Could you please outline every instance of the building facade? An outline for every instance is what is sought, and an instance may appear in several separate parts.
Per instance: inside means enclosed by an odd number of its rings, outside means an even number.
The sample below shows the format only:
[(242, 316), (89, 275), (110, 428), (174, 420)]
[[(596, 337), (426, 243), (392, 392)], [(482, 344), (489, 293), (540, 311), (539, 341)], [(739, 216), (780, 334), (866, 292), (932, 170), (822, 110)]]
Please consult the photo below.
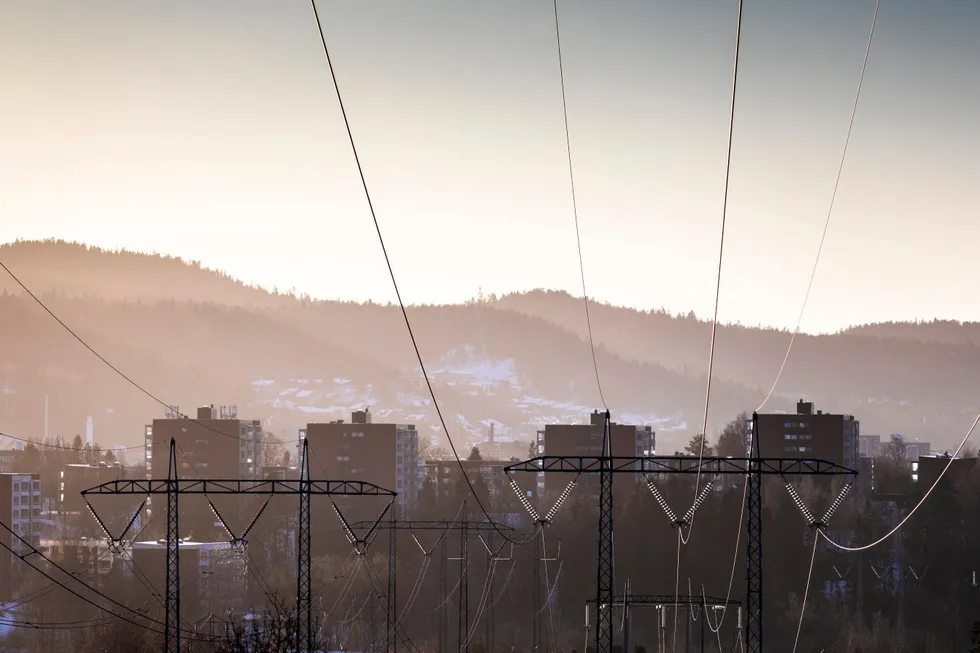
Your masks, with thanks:
[[(602, 455), (602, 447), (605, 412), (593, 411), (588, 424), (551, 424), (538, 431), (536, 443), (537, 455), (558, 456), (582, 456), (593, 457)], [(635, 457), (654, 456), (656, 448), (656, 435), (651, 426), (641, 426), (611, 423), (610, 448), (612, 456)], [(550, 496), (556, 492), (560, 492), (570, 480), (560, 475), (542, 473), (538, 475), (539, 494)], [(579, 479), (579, 483), (598, 487), (597, 475), (587, 474)], [(642, 474), (637, 474), (637, 481), (642, 481)]]
[[(185, 479), (260, 479), (262, 466), (261, 456), (263, 431), (260, 420), (239, 420), (236, 407), (215, 407), (211, 405), (197, 408), (196, 419), (183, 417), (176, 408), (169, 410), (164, 418), (155, 420), (145, 427), (145, 454), (146, 478), (168, 478), (170, 442), (172, 437), (177, 447), (176, 461), (178, 477)], [(222, 537), (224, 530), (215, 518), (205, 496), (186, 496), (181, 499), (181, 515), (182, 535), (206, 541)], [(213, 499), (219, 510), (232, 520), (242, 519), (243, 502), (222, 497)], [(166, 500), (158, 497), (148, 499), (146, 505), (147, 517), (152, 515), (158, 504), (165, 508)]]
[(262, 429), (260, 420), (238, 420), (236, 408), (210, 406), (198, 407), (196, 419), (182, 418), (173, 411), (173, 416), (153, 420), (152, 424), (145, 427), (146, 473), (148, 478), (167, 478), (170, 440), (174, 439), (179, 451), (177, 458), (179, 476), (186, 478), (250, 479), (259, 477), (262, 464), (261, 457)]
[(815, 411), (812, 402), (798, 401), (796, 414), (758, 414), (759, 449), (761, 457), (812, 460), (819, 459), (829, 461), (854, 470), (858, 468), (860, 441), (860, 422), (850, 415), (822, 413), (819, 409)]
[(404, 515), (409, 515), (415, 509), (419, 482), (419, 436), (415, 426), (372, 422), (370, 410), (353, 411), (350, 423), (339, 420), (327, 423), (310, 423), (300, 434), (300, 441), (306, 436), (310, 453), (310, 474), (315, 479), (338, 480), (356, 480), (373, 483), (383, 488), (397, 492), (396, 502)]
[(10, 601), (13, 595), (12, 588), (19, 585), (21, 579), (30, 567), (14, 557), (29, 554), (31, 546), (39, 550), (41, 546), (42, 503), (40, 478), (38, 473), (0, 473), (0, 521), (9, 526), (10, 532), (5, 528), (0, 528), (0, 541), (6, 546), (0, 547), (0, 602)]

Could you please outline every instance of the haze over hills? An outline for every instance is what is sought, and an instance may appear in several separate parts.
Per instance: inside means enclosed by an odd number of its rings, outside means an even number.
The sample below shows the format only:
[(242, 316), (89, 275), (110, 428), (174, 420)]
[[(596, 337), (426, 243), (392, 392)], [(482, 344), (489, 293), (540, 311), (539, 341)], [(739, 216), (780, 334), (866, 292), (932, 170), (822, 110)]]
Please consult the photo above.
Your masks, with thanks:
[[(82, 337), (149, 392), (188, 411), (198, 403), (239, 404), (242, 417), (268, 419), (268, 428), (282, 437), (295, 437), (295, 429), (308, 421), (347, 418), (350, 409), (370, 405), (378, 419), (414, 423), (433, 437), (441, 434), (397, 306), (312, 300), (250, 287), (230, 277), (175, 258), (98, 249), (62, 242), (21, 242), (0, 246), (0, 258)], [(535, 291), (472, 301), (463, 305), (409, 307), (420, 348), (457, 446), (479, 441), (492, 421), (499, 436), (527, 438), (544, 423), (557, 420), (580, 421), (598, 404), (581, 299), (557, 292)], [(901, 433), (945, 447), (959, 441), (980, 404), (969, 392), (980, 380), (979, 325), (937, 322), (866, 325), (828, 336), (800, 335), (768, 410), (792, 410), (796, 398), (806, 396), (824, 410), (854, 413), (862, 422), (862, 433)], [(44, 396), (49, 396), (50, 433), (70, 437), (83, 431), (86, 415), (93, 414), (98, 439), (107, 444), (139, 444), (143, 426), (163, 409), (105, 367), (20, 291), (9, 277), (1, 279), (0, 295), (0, 430), (29, 438), (42, 435)], [(692, 317), (594, 304), (592, 322), (604, 392), (616, 419), (654, 424), (660, 453), (678, 450), (701, 425), (710, 324)], [(719, 328), (709, 429), (713, 433), (740, 411), (755, 409), (772, 384), (791, 336), (785, 331), (728, 325)]]

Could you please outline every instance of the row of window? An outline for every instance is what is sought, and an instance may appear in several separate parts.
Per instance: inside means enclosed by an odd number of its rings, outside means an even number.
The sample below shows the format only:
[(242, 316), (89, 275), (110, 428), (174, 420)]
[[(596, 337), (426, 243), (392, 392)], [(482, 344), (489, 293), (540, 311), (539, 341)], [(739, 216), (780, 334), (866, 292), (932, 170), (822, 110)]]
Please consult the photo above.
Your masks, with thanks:
[(812, 440), (812, 434), (784, 434), (784, 440)]
[(805, 422), (790, 422), (788, 421), (784, 423), (784, 428), (799, 428), (801, 429), (809, 427), (809, 423)]

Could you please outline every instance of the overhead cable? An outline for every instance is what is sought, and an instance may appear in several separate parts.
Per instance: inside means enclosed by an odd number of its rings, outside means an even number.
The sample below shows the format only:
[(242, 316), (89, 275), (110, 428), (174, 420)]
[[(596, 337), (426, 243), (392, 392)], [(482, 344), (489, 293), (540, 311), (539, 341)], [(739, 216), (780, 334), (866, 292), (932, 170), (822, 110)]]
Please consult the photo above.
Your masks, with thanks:
[(423, 360), (405, 304), (402, 298), (373, 203), (342, 96), (335, 70), (331, 58), (315, 0), (310, 0), (322, 46), (332, 81), (367, 204), (378, 238), (390, 278), (411, 343), (422, 374), (443, 431), (446, 437), (453, 455), (476, 503), (495, 531), (508, 542), (519, 544), (526, 544), (533, 536), (523, 541), (516, 541), (498, 527), (477, 493), (454, 444)]

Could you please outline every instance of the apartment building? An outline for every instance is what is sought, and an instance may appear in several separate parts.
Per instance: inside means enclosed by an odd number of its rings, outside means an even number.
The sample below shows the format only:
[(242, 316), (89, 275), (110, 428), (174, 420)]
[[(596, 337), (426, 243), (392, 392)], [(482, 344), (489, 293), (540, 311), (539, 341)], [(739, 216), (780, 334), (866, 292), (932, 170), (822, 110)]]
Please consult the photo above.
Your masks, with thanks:
[(860, 437), (860, 422), (851, 415), (825, 413), (814, 409), (813, 403), (801, 399), (798, 403), (796, 414), (758, 414), (759, 449), (761, 457), (809, 460), (819, 459), (829, 461), (854, 470), (858, 468)]
[[(581, 456), (592, 457), (601, 455), (605, 417), (605, 412), (593, 411), (588, 424), (551, 424), (538, 431), (536, 443), (537, 455), (560, 456)], [(655, 455), (656, 443), (656, 435), (651, 426), (639, 426), (610, 422), (610, 450), (612, 456), (638, 457)], [(570, 479), (561, 474), (538, 474), (539, 493), (549, 496), (564, 489)], [(580, 485), (593, 485), (598, 488), (598, 475), (587, 474), (578, 480)], [(642, 475), (638, 474), (636, 480), (642, 480)]]
[(415, 426), (372, 422), (370, 410), (353, 411), (350, 423), (339, 420), (327, 423), (310, 423), (300, 434), (300, 439), (306, 437), (310, 454), (310, 475), (317, 479), (366, 481), (399, 493), (396, 500), (403, 516), (409, 514), (415, 509), (419, 479), (419, 465), (418, 454), (419, 436)]
[[(179, 570), (181, 578), (181, 619), (192, 624), (205, 618), (210, 614), (225, 615), (229, 612), (240, 613), (247, 609), (248, 588), (245, 558), (236, 551), (229, 542), (201, 542), (181, 540), (179, 544)], [(166, 573), (166, 540), (133, 542), (131, 551), (132, 563), (123, 567), (125, 577), (129, 578), (146, 600), (153, 600), (148, 588), (161, 592), (165, 589)], [(136, 578), (137, 571), (142, 578)]]
[(0, 540), (4, 545), (0, 550), (0, 602), (11, 601), (14, 587), (19, 586), (21, 579), (29, 568), (16, 557), (28, 554), (31, 546), (40, 550), (41, 544), (41, 524), (42, 502), (40, 478), (38, 473), (9, 473), (0, 473), (0, 521), (9, 526), (11, 531), (0, 527)]
[(261, 458), (262, 429), (260, 420), (244, 420), (238, 418), (236, 406), (209, 406), (198, 407), (195, 419), (181, 417), (176, 409), (169, 411), (165, 418), (153, 420), (152, 424), (145, 427), (146, 473), (149, 478), (167, 478), (170, 440), (174, 439), (179, 451), (177, 459), (179, 476), (186, 478), (201, 478), (250, 479), (259, 477), (262, 463)]

